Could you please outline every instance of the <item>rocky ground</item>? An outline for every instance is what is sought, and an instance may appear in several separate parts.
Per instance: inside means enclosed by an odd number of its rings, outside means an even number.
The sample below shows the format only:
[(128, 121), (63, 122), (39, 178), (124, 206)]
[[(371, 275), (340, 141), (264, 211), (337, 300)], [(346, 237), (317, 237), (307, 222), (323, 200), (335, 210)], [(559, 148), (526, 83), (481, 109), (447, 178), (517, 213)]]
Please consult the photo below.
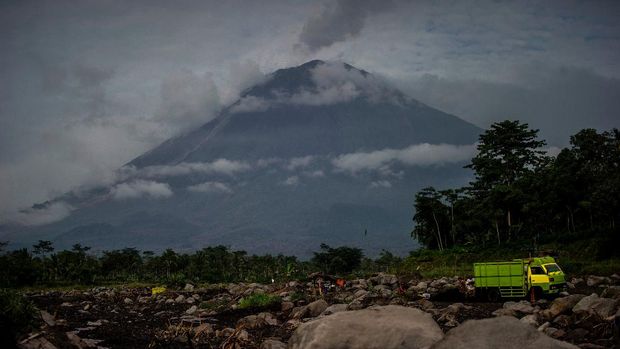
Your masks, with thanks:
[[(240, 284), (218, 285), (202, 288), (187, 284), (184, 288), (153, 295), (150, 288), (96, 288), (86, 291), (48, 291), (27, 294), (41, 311), (42, 328), (18, 344), (22, 348), (255, 348), (333, 348), (364, 347), (368, 348), (435, 347), (541, 347), (571, 348), (570, 343), (582, 348), (620, 348), (618, 329), (620, 318), (620, 277), (590, 277), (570, 280), (568, 293), (553, 300), (541, 299), (532, 304), (527, 300), (490, 303), (469, 298), (465, 282), (456, 278), (443, 278), (435, 280), (400, 280), (395, 275), (380, 274), (367, 279), (349, 280), (342, 288), (335, 285), (319, 289), (315, 278), (305, 282), (292, 281), (285, 284)], [(280, 296), (280, 300), (262, 308), (239, 308), (239, 299), (258, 293)]]

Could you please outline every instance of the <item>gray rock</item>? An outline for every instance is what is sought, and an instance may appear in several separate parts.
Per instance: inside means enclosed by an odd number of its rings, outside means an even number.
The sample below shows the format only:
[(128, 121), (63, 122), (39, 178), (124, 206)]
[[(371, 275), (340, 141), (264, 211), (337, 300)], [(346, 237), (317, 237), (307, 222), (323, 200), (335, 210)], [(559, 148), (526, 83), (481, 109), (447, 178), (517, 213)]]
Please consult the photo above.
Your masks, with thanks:
[(321, 314), (322, 315), (329, 315), (343, 311), (346, 311), (348, 306), (348, 304), (333, 304), (324, 310)]
[(300, 325), (289, 341), (289, 348), (293, 349), (300, 348), (316, 349), (323, 348), (337, 349), (352, 348), (382, 349), (399, 348), (428, 348), (443, 337), (443, 333), (439, 327), (433, 320), (431, 316), (417, 309), (391, 305), (382, 307), (374, 307), (357, 311), (341, 312)]
[(620, 286), (611, 286), (607, 288), (602, 292), (601, 297), (608, 298), (612, 298), (618, 300), (620, 300)]
[(311, 317), (315, 317), (319, 316), (322, 312), (326, 310), (328, 306), (328, 304), (325, 300), (321, 299), (318, 300), (313, 302), (307, 305), (307, 315)]
[(611, 283), (611, 279), (607, 277), (597, 276), (592, 275), (588, 277), (587, 282), (587, 286), (591, 287), (595, 287), (604, 284), (609, 284)]
[(55, 317), (46, 311), (42, 310), (41, 312), (40, 310), (41, 319), (49, 326), (55, 326), (56, 324)]
[(365, 308), (365, 304), (359, 300), (355, 300), (348, 304), (347, 309), (348, 310), (360, 310)]
[(251, 329), (258, 329), (266, 327), (269, 325), (265, 319), (265, 318), (261, 317), (257, 315), (250, 315), (245, 317), (238, 320), (237, 325), (238, 327), (241, 326), (244, 328)]
[(261, 343), (260, 349), (286, 349), (286, 344), (280, 341), (271, 339), (267, 339)]
[(269, 325), (273, 326), (277, 326), (278, 324), (278, 322), (277, 317), (272, 314), (268, 312), (262, 312), (257, 315), (260, 318), (264, 319), (267, 323)]
[(192, 292), (194, 289), (195, 288), (193, 284), (187, 283), (184, 288), (184, 291), (187, 291)]
[(281, 305), (281, 311), (283, 312), (287, 312), (294, 308), (294, 303), (290, 302), (282, 302)]
[(523, 349), (527, 348), (538, 349), (542, 348), (553, 349), (575, 349), (579, 348), (571, 344), (553, 339), (538, 331), (531, 326), (511, 317), (500, 317), (480, 320), (470, 320), (465, 322), (461, 325), (449, 331), (443, 340), (435, 344), (432, 348), (437, 349), (474, 348), (481, 349), (499, 348), (508, 349)]
[(572, 324), (572, 320), (571, 316), (563, 314), (558, 316), (554, 319), (553, 318), (553, 323), (561, 327), (568, 327)]
[(527, 315), (529, 314), (533, 314), (535, 310), (535, 308), (527, 301), (522, 301), (518, 302), (508, 302), (504, 303), (503, 308), (512, 310), (518, 313)]
[(576, 286), (584, 282), (585, 281), (581, 278), (572, 278), (570, 282), (572, 284), (575, 286)]
[(549, 308), (540, 313), (547, 319), (552, 319), (556, 317), (561, 314), (569, 312), (585, 295), (578, 294), (575, 294), (565, 297), (558, 298), (554, 300)]
[(617, 300), (609, 298), (603, 298), (599, 297), (595, 292), (589, 296), (585, 297), (578, 302), (573, 308), (573, 312), (578, 314), (581, 313), (595, 314), (602, 318), (608, 317), (614, 314), (616, 310)]
[(550, 322), (546, 322), (544, 323), (537, 328), (537, 331), (542, 332), (544, 332), (547, 328), (551, 326), (551, 323)]
[(128, 305), (133, 303), (133, 302), (130, 298), (126, 298), (122, 301), (126, 304), (128, 304)]
[(237, 333), (236, 338), (236, 339), (244, 342), (248, 342), (250, 340), (250, 336), (248, 332), (245, 330), (241, 330)]
[(426, 310), (425, 311), (435, 308), (435, 307), (434, 303), (427, 299), (423, 299), (425, 298), (421, 299), (416, 302), (422, 310)]
[(289, 317), (293, 319), (300, 319), (306, 316), (307, 312), (308, 311), (307, 306), (297, 306), (299, 307), (294, 307), (290, 312)]
[(559, 338), (566, 334), (565, 333), (565, 332), (556, 328), (552, 327), (547, 327), (543, 332), (547, 335), (553, 338)]
[(516, 317), (516, 311), (515, 311), (512, 309), (505, 308), (502, 308), (498, 309), (493, 312), (492, 313), (493, 316), (498, 317), (507, 316)]
[(365, 297), (368, 293), (369, 292), (363, 289), (359, 289), (354, 293), (354, 297), (357, 298)]
[(196, 305), (192, 305), (190, 308), (185, 311), (186, 314), (191, 315), (195, 313), (198, 309)]
[(174, 301), (178, 303), (184, 302), (185, 301), (185, 297), (184, 295), (180, 295), (176, 297)]

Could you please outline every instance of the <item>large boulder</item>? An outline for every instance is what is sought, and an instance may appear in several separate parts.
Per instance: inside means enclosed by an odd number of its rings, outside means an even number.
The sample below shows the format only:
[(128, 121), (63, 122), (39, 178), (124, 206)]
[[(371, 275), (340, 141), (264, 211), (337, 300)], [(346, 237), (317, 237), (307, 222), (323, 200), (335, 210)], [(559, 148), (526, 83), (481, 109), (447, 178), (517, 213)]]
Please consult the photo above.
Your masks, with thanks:
[(554, 300), (549, 308), (541, 312), (544, 317), (548, 319), (552, 319), (556, 317), (561, 314), (569, 312), (585, 295), (579, 294), (574, 294), (564, 297), (558, 298)]
[(538, 331), (534, 327), (522, 322), (515, 318), (511, 317), (501, 317), (479, 320), (470, 320), (465, 322), (461, 325), (449, 331), (444, 339), (433, 346), (432, 349), (478, 348), (483, 349), (487, 348), (520, 349), (525, 349), (529, 348), (536, 349), (544, 348), (551, 349), (575, 349), (579, 348), (571, 344), (553, 339)]
[(293, 349), (300, 348), (314, 349), (325, 348), (335, 349), (354, 348), (381, 349), (402, 348), (428, 348), (443, 337), (442, 331), (429, 314), (417, 309), (391, 305), (386, 306), (374, 307), (356, 311), (341, 312), (303, 324), (297, 329), (289, 341), (289, 348)]
[(609, 317), (615, 313), (618, 301), (614, 299), (608, 298), (603, 298), (599, 297), (595, 292), (589, 296), (582, 298), (572, 309), (573, 313), (580, 314), (595, 314), (602, 318)]

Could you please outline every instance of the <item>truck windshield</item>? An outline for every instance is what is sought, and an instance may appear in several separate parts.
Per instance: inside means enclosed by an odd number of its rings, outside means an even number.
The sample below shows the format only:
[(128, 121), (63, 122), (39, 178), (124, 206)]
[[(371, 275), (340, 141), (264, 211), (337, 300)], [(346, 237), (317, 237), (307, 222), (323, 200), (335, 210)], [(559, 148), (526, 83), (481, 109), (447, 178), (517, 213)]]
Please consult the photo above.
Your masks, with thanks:
[(547, 264), (543, 266), (547, 271), (547, 273), (556, 272), (561, 271), (561, 270), (557, 264)]

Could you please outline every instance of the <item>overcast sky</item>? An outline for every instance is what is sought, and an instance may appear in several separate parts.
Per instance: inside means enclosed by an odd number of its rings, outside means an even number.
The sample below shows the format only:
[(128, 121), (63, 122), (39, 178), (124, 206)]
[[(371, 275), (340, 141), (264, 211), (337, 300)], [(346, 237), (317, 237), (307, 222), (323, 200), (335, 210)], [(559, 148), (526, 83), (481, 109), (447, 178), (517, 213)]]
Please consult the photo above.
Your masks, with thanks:
[(569, 135), (584, 127), (607, 129), (620, 126), (620, 1), (378, 1), (356, 0), (324, 1), (61, 1), (0, 1), (0, 214), (49, 199), (76, 186), (111, 181), (114, 170), (169, 137), (208, 121), (219, 109), (236, 98), (240, 90), (259, 81), (265, 73), (314, 59), (341, 60), (387, 79), (414, 98), (484, 127), (497, 120), (520, 119), (539, 129), (550, 145), (565, 146)]

